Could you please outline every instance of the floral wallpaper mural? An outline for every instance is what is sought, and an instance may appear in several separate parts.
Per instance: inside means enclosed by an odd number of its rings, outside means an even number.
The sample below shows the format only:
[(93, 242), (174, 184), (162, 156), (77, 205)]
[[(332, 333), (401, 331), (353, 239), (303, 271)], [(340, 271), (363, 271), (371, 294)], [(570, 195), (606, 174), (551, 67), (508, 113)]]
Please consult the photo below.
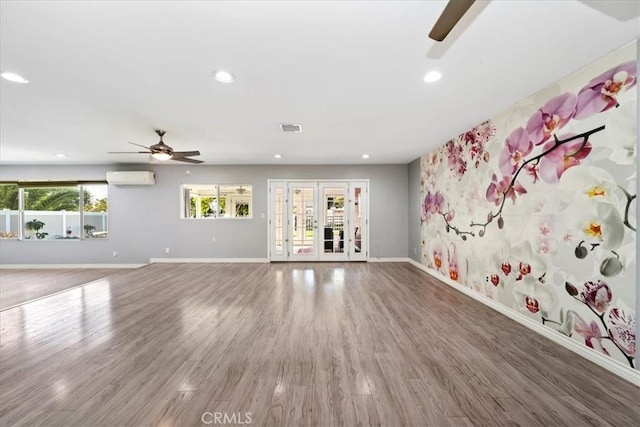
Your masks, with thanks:
[(421, 203), (422, 263), (450, 279), (470, 288), (628, 366), (635, 367), (636, 347), (635, 301), (636, 297), (636, 213), (637, 91), (636, 46), (635, 42), (610, 54), (560, 82), (521, 102), (506, 112), (463, 133), (421, 158)]

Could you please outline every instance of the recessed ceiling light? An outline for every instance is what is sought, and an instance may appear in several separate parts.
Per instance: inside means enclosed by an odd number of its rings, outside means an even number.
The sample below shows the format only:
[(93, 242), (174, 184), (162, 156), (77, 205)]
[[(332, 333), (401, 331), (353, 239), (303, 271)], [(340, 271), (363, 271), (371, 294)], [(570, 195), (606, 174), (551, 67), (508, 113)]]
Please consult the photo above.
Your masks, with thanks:
[(29, 82), (28, 80), (21, 76), (15, 73), (9, 72), (2, 72), (1, 74), (0, 72), (0, 76), (6, 80), (16, 83), (25, 84)]
[(230, 73), (226, 71), (222, 70), (219, 70), (214, 72), (214, 78), (218, 81), (222, 83), (230, 83), (234, 81), (235, 77)]
[(370, 155), (368, 154), (363, 154), (362, 157), (364, 159), (369, 159), (370, 157)]
[(282, 154), (274, 154), (274, 158), (279, 159), (281, 159), (283, 157)]
[(440, 72), (436, 71), (429, 71), (424, 77), (424, 81), (428, 83), (436, 82), (437, 81), (441, 79), (442, 75)]
[(66, 155), (61, 153), (59, 153), (55, 155), (57, 156), (55, 157), (62, 158), (66, 158)]

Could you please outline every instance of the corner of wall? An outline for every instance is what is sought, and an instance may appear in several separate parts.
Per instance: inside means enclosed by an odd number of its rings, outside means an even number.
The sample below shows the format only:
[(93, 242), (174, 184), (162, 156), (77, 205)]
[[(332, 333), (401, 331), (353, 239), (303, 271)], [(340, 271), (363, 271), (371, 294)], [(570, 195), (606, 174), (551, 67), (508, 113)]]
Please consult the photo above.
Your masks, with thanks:
[(420, 158), (417, 158), (408, 164), (408, 216), (408, 241), (407, 254), (409, 258), (420, 263), (421, 253), (420, 228), (420, 215), (421, 211), (420, 202)]

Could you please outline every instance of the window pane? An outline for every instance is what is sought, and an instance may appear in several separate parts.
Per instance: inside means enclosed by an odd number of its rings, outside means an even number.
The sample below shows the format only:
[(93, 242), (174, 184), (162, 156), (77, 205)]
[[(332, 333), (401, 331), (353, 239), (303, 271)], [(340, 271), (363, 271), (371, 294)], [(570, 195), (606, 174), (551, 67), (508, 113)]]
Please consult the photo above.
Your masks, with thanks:
[(0, 238), (5, 239), (15, 239), (18, 237), (19, 221), (18, 203), (19, 201), (18, 196), (19, 190), (17, 185), (13, 184), (0, 184)]
[(226, 218), (251, 218), (252, 214), (252, 186), (244, 184), (231, 184), (227, 185), (220, 185), (220, 216)]
[(215, 185), (217, 184), (186, 184), (182, 186), (183, 207), (182, 218), (250, 218), (252, 215), (252, 186), (243, 184)]
[(220, 208), (217, 197), (217, 185), (207, 185), (187, 184), (182, 186), (183, 202), (182, 202), (184, 209), (182, 214), (182, 218), (214, 218), (218, 216)]
[(107, 193), (108, 185), (104, 184), (97, 184), (93, 185), (83, 185), (84, 193), (84, 236), (88, 238), (102, 238), (107, 237), (108, 213), (108, 198)]
[(77, 186), (70, 187), (24, 188), (24, 216), (25, 226), (24, 235), (25, 239), (63, 239), (67, 238), (74, 239), (80, 238), (80, 221), (78, 209), (79, 199), (79, 191)]

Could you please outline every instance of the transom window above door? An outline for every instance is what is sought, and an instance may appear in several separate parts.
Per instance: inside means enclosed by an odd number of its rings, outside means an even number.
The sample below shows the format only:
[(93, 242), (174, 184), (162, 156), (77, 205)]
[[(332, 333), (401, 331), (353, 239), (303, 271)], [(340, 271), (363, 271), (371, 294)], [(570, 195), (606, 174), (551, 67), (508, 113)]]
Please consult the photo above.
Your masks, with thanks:
[(218, 218), (252, 218), (252, 196), (253, 194), (252, 185), (246, 184), (184, 184), (181, 186), (182, 202), (181, 217), (185, 219)]

